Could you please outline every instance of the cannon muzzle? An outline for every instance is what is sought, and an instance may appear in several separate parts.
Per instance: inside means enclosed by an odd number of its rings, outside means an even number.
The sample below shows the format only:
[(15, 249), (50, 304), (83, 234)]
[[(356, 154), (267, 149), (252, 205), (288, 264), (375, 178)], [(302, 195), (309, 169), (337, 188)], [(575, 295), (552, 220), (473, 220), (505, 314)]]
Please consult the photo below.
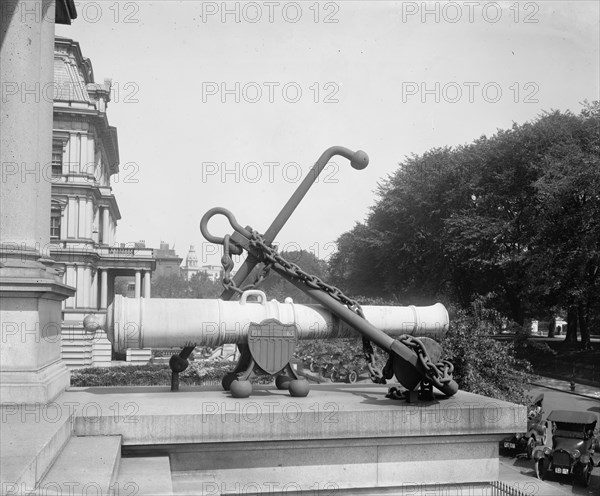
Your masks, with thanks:
[[(228, 343), (247, 343), (250, 325), (260, 323), (268, 319), (275, 319), (285, 325), (293, 324), (297, 327), (298, 339), (323, 339), (361, 337), (359, 333), (323, 306), (296, 304), (288, 298), (283, 304), (274, 300), (268, 301), (263, 291), (251, 290), (243, 293), (239, 301), (226, 301), (218, 299), (131, 299), (116, 295), (114, 301), (108, 308), (106, 322), (88, 320), (85, 325), (91, 329), (101, 327), (106, 330), (116, 352), (122, 352), (129, 348), (156, 348), (194, 346), (200, 345), (217, 346)], [(366, 319), (390, 337), (395, 337), (406, 334), (418, 337), (426, 336), (439, 341), (447, 332), (449, 321), (447, 311), (441, 303), (426, 307), (404, 306), (362, 306)]]

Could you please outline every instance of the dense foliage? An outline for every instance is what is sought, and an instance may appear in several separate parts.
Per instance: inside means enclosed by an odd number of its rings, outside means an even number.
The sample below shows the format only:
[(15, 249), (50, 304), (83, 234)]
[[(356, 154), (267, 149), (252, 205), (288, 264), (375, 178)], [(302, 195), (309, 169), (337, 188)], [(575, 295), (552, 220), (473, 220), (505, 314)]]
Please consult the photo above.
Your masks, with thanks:
[[(146, 365), (132, 365), (101, 368), (102, 367), (93, 367), (74, 370), (71, 374), (71, 386), (76, 387), (121, 386), (167, 386), (171, 384), (171, 372), (168, 366), (150, 364)], [(199, 362), (195, 361), (190, 363), (189, 367), (179, 375), (180, 384), (189, 386), (206, 385), (220, 385), (223, 376), (234, 369), (235, 363), (227, 361)], [(252, 382), (269, 383), (271, 378), (259, 377)]]
[(191, 276), (189, 280), (179, 274), (175, 274), (161, 277), (157, 277), (152, 280), (152, 298), (217, 298), (223, 290), (220, 281), (212, 281), (206, 272), (200, 272)]
[(588, 345), (590, 326), (600, 322), (600, 103), (586, 104), (580, 114), (549, 112), (530, 122), (500, 131), (490, 137), (483, 136), (469, 145), (433, 149), (421, 155), (406, 158), (395, 172), (379, 185), (377, 200), (366, 220), (338, 238), (338, 252), (331, 258), (330, 269), (334, 284), (352, 293), (372, 296), (391, 295), (403, 303), (422, 304), (436, 299), (470, 309), (475, 302), (522, 325), (529, 318), (549, 320), (553, 314), (564, 312), (570, 327), (567, 340), (575, 340), (579, 329), (584, 345)]
[(454, 378), (463, 390), (495, 398), (522, 404), (527, 404), (527, 396), (526, 387), (530, 379), (531, 368), (528, 361), (517, 358), (515, 347), (512, 342), (505, 341), (499, 342), (490, 337), (487, 322), (481, 320), (476, 316), (459, 310), (452, 320), (449, 330), (442, 344), (444, 351), (445, 358), (451, 361), (455, 367)]

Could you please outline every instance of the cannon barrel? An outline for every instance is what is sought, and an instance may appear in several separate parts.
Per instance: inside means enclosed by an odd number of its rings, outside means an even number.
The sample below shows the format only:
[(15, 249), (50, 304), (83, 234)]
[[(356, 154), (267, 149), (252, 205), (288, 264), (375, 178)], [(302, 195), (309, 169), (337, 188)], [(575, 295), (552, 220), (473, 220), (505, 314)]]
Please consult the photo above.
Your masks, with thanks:
[[(106, 322), (98, 322), (88, 319), (85, 324), (87, 330), (92, 331), (99, 326), (105, 329), (116, 351), (121, 352), (129, 348), (178, 347), (193, 345), (216, 346), (227, 343), (244, 343), (248, 341), (248, 330), (251, 323), (259, 323), (268, 319), (275, 319), (284, 324), (296, 324), (299, 339), (325, 339), (359, 337), (359, 333), (321, 305), (294, 304), (289, 298), (283, 304), (274, 300), (268, 301), (263, 292), (255, 290), (245, 291), (239, 301), (226, 301), (218, 299), (131, 299), (116, 295), (113, 303), (108, 307)], [(367, 320), (391, 337), (407, 334), (417, 337), (424, 336), (439, 340), (445, 335), (449, 322), (447, 311), (441, 303), (426, 307), (406, 306), (374, 306), (366, 305), (362, 307)]]

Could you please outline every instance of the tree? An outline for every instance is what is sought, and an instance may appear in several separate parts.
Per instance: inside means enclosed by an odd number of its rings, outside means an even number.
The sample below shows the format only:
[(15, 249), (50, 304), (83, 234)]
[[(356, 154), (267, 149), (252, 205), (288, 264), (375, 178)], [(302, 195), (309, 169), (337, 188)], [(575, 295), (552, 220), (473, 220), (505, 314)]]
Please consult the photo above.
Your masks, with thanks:
[(600, 103), (590, 104), (586, 102), (585, 107), (579, 116), (552, 113), (545, 121), (545, 129), (562, 129), (562, 136), (548, 149), (543, 159), (543, 173), (535, 183), (537, 203), (541, 205), (537, 231), (531, 244), (532, 248), (528, 256), (532, 270), (540, 274), (547, 284), (542, 288), (537, 288), (537, 296), (549, 304), (557, 304), (567, 309), (567, 341), (576, 342), (579, 328), (584, 348), (590, 345), (589, 321), (594, 312), (598, 315), (598, 301), (600, 293)]
[(437, 299), (467, 308), (478, 301), (523, 325), (526, 319), (542, 314), (546, 317), (552, 307), (568, 310), (571, 333), (581, 330), (584, 343), (588, 341), (590, 321), (599, 320), (600, 265), (598, 261), (599, 223), (599, 103), (585, 104), (581, 114), (549, 112), (530, 122), (500, 131), (490, 137), (483, 136), (469, 145), (431, 150), (422, 155), (406, 158), (395, 173), (380, 184), (377, 200), (366, 220), (338, 238), (338, 251), (331, 259), (330, 268), (335, 284), (352, 293), (373, 296), (393, 296), (399, 301), (418, 304)]
[(461, 195), (462, 185), (456, 156), (450, 148), (431, 150), (421, 157), (415, 156), (406, 159), (397, 171), (380, 184), (377, 192), (378, 198), (365, 223), (357, 224), (351, 232), (343, 234), (337, 241), (339, 251), (331, 258), (330, 268), (335, 283), (351, 293), (386, 297), (393, 296), (396, 300), (419, 304), (459, 288), (458, 298), (465, 296), (465, 289), (458, 286), (451, 287), (452, 280), (455, 276), (444, 258), (444, 222), (453, 210), (457, 209), (467, 195)]
[(152, 284), (152, 297), (157, 298), (217, 298), (221, 293), (223, 288), (220, 281), (212, 281), (206, 272), (200, 272), (195, 274), (188, 280), (181, 274), (171, 274), (164, 276), (154, 278)]
[(220, 280), (213, 281), (206, 272), (201, 271), (192, 275), (188, 282), (187, 295), (188, 298), (218, 298), (224, 289)]
[(153, 298), (186, 298), (188, 293), (188, 281), (180, 274), (171, 274), (159, 277), (155, 277), (152, 281), (152, 290), (151, 294)]

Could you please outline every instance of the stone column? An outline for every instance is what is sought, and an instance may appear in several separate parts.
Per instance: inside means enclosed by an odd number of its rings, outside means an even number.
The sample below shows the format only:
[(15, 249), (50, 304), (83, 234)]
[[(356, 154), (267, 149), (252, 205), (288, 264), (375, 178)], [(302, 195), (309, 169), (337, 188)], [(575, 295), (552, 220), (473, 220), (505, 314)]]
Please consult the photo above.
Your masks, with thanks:
[(100, 309), (106, 309), (108, 305), (108, 273), (106, 269), (99, 269), (100, 273)]
[(61, 302), (74, 293), (74, 289), (63, 283), (61, 270), (53, 268), (54, 263), (39, 251), (50, 243), (51, 184), (40, 173), (51, 161), (53, 116), (53, 103), (41, 90), (53, 86), (55, 4), (53, 0), (18, 0), (13, 2), (3, 2), (1, 20), (0, 72), (4, 98), (0, 115), (0, 152), (3, 180), (0, 185), (0, 320), (2, 324), (2, 345), (0, 349), (0, 402), (27, 404), (52, 402), (69, 384), (69, 373), (60, 358), (61, 351), (60, 336), (62, 319)]
[(95, 147), (94, 140), (91, 134), (88, 132), (87, 139), (87, 157), (85, 167), (85, 174), (92, 176), (95, 174), (95, 165), (94, 161), (95, 155)]
[(66, 208), (67, 214), (67, 238), (73, 239), (77, 237), (77, 223), (76, 225), (77, 217), (76, 213), (77, 207), (77, 202), (76, 198), (68, 197), (68, 203)]
[(109, 244), (109, 228), (110, 230), (109, 221), (109, 211), (108, 207), (102, 207), (102, 239), (99, 241), (103, 244)]
[(94, 213), (93, 207), (93, 203), (91, 203), (92, 207), (93, 228), (92, 229), (92, 238), (95, 243), (99, 243), (100, 242), (99, 237), (99, 233), (100, 225), (99, 227), (100, 217), (100, 208), (97, 208), (95, 212)]
[(135, 298), (140, 298), (141, 296), (141, 271), (136, 269), (135, 274)]
[(67, 208), (65, 205), (65, 208), (61, 210), (61, 216), (60, 235), (60, 239), (62, 240), (66, 240), (67, 238), (67, 225), (68, 219), (67, 212)]
[[(72, 265), (66, 265), (65, 280), (67, 285), (72, 287), (76, 287), (76, 280), (77, 282), (76, 273), (76, 267)], [(75, 298), (72, 294), (66, 301), (65, 306), (67, 308), (75, 308)]]
[(98, 272), (97, 270), (93, 272), (91, 288), (90, 299), (90, 305), (92, 309), (97, 310), (98, 308), (98, 282), (99, 284), (98, 276)]
[(84, 267), (77, 265), (76, 268), (76, 296), (75, 294), (76, 305), (74, 305), (78, 308), (84, 307), (83, 298), (84, 293), (83, 289), (84, 283), (83, 278), (84, 280), (83, 271)]
[(146, 271), (145, 270), (143, 279), (144, 285), (144, 289), (143, 294), (145, 298), (150, 298), (151, 296), (151, 275), (150, 271)]
[(82, 300), (84, 308), (88, 308), (92, 305), (90, 303), (91, 281), (91, 271), (90, 267), (85, 266), (87, 267), (83, 267), (83, 296)]
[(78, 200), (78, 207), (77, 205), (78, 213), (78, 233), (77, 238), (82, 239), (87, 238), (87, 230), (86, 213), (87, 211), (86, 198), (81, 196)]

